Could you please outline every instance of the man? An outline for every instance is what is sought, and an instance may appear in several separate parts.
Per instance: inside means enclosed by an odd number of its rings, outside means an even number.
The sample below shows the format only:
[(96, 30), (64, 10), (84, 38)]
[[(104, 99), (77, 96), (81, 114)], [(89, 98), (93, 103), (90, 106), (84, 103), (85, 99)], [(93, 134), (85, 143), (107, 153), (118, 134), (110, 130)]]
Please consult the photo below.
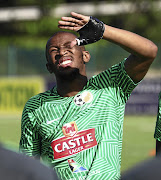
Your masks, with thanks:
[(0, 179), (5, 180), (46, 180), (44, 179), (51, 180), (58, 180), (56, 173), (50, 168), (40, 163), (39, 161), (32, 158), (12, 151), (5, 148), (0, 145)]
[[(67, 32), (59, 32), (53, 35), (48, 41), (46, 46), (47, 68), (49, 72), (55, 74), (57, 86), (50, 90), (32, 97), (25, 106), (22, 118), (22, 134), (20, 144), (21, 151), (25, 152), (31, 156), (40, 156), (46, 161), (54, 166), (60, 178), (64, 180), (69, 179), (77, 180), (78, 179), (104, 180), (119, 179), (120, 177), (121, 152), (122, 148), (122, 132), (125, 104), (136, 85), (146, 74), (157, 53), (157, 46), (149, 40), (133, 33), (106, 25), (95, 18), (71, 12), (72, 17), (63, 17), (59, 23), (59, 28), (76, 31), (80, 34), (79, 38), (72, 34)], [(119, 45), (132, 54), (126, 59), (109, 69), (88, 80), (85, 67), (90, 58), (89, 52), (85, 50), (84, 45), (95, 42), (102, 39), (110, 41)]]
[(157, 120), (156, 124), (154, 137), (156, 140), (156, 155), (161, 154), (161, 92), (159, 93), (158, 108)]

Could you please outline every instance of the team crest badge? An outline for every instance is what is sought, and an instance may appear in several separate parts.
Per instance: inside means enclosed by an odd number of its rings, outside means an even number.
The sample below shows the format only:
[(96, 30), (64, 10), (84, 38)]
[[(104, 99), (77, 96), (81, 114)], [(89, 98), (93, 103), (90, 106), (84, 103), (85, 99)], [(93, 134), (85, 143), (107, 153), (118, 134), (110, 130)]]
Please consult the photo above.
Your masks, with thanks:
[(87, 169), (86, 169), (80, 165), (80, 164), (76, 162), (72, 159), (69, 159), (68, 162), (70, 168), (73, 173), (84, 172), (82, 171), (87, 171)]
[(76, 95), (74, 99), (74, 102), (77, 106), (81, 106), (85, 104), (85, 103), (89, 103), (93, 100), (93, 96), (91, 92), (87, 91), (86, 91), (81, 94)]
[(75, 122), (75, 121), (72, 122), (64, 124), (62, 128), (63, 134), (67, 137), (72, 137), (77, 134), (78, 130), (77, 126)]

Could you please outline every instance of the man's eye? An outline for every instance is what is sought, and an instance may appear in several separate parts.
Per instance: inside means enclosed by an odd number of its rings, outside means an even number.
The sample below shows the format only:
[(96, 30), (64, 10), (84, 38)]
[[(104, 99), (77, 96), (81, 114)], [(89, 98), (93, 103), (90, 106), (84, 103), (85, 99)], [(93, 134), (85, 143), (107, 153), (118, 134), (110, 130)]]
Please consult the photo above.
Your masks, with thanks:
[(52, 49), (51, 48), (50, 53), (53, 52), (57, 52), (58, 49)]
[(70, 44), (72, 43), (68, 43), (68, 45), (67, 43), (65, 47), (69, 49), (71, 49), (71, 48)]

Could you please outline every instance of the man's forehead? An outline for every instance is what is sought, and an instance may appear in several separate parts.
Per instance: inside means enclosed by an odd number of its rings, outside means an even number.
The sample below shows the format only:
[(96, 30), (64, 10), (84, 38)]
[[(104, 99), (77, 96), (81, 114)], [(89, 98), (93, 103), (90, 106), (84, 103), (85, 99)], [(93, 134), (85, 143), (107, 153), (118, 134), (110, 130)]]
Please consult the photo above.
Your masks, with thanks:
[(48, 40), (47, 45), (50, 46), (52, 44), (56, 44), (54, 45), (58, 44), (70, 42), (76, 38), (77, 36), (71, 33), (65, 32), (60, 32), (55, 34)]

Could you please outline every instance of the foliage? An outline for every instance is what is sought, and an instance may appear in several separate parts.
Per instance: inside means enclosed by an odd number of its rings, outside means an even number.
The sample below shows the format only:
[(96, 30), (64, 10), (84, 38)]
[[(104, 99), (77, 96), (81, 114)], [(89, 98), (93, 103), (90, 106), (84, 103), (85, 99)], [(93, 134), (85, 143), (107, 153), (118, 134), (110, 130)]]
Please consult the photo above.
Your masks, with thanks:
[(44, 6), (48, 5), (46, 6), (54, 5), (59, 3), (63, 3), (65, 1), (63, 0), (11, 0), (9, 1), (1, 0), (1, 7), (10, 7), (25, 6), (40, 5)]
[[(156, 42), (160, 42), (160, 33), (159, 29), (161, 29), (160, 16), (161, 18), (161, 10), (157, 9), (155, 4), (152, 4), (153, 1), (151, 0), (143, 1), (145, 0), (136, 0), (134, 1), (126, 1), (133, 3), (133, 6), (131, 7), (131, 12), (127, 13), (123, 13), (116, 15), (110, 16), (98, 17), (104, 22), (109, 25), (134, 32), (138, 34), (146, 37)], [(125, 2), (125, 0), (119, 0), (119, 2)], [(132, 10), (135, 6), (135, 11)], [(114, 2), (116, 2), (116, 0), (111, 1)]]
[[(41, 8), (42, 12), (42, 16), (39, 20), (35, 21), (13, 21), (6, 23), (1, 23), (0, 36), (4, 38), (1, 39), (0, 45), (6, 45), (11, 43), (17, 46), (22, 45), (28, 47), (33, 47), (35, 44), (35, 40), (41, 45), (44, 40), (49, 38), (55, 31), (58, 31), (57, 23), (59, 19), (55, 17), (50, 17), (50, 9), (55, 7), (59, 4), (63, 2), (75, 2), (77, 1), (61, 0), (46, 0), (48, 1), (42, 0), (41, 1), (35, 0), (20, 0), (14, 1), (12, 0), (10, 5), (20, 6), (24, 6), (35, 5)], [(131, 31), (146, 37), (150, 39), (155, 42), (160, 42), (160, 33), (159, 29), (161, 29), (161, 25), (160, 21), (161, 11), (156, 9), (153, 5), (152, 0), (142, 1), (144, 0), (126, 1), (133, 3), (135, 8), (135, 12), (132, 12), (132, 8), (130, 13), (123, 13), (115, 15), (105, 16), (96, 15), (98, 19), (102, 20), (106, 24)], [(126, 0), (114, 0), (110, 1), (107, 1), (107, 3), (113, 3), (124, 2)], [(28, 39), (30, 43), (24, 44), (24, 39)], [(101, 1), (96, 0), (91, 1), (97, 4)]]

